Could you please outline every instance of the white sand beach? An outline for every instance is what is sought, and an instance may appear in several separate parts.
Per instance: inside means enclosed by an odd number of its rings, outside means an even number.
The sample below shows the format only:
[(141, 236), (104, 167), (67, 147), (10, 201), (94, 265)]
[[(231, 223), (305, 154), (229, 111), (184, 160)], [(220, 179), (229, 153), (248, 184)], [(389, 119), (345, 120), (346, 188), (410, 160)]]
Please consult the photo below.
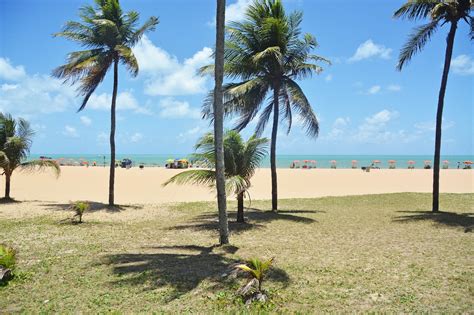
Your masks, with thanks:
[[(430, 192), (432, 188), (432, 170), (387, 169), (373, 170), (369, 173), (360, 170), (346, 169), (314, 169), (310, 170), (298, 169), (278, 169), (279, 198), (302, 198), (404, 192)], [(108, 179), (109, 169), (101, 167), (67, 167), (62, 167), (62, 173), (58, 179), (50, 172), (38, 173), (32, 173), (14, 172), (12, 179), (12, 197), (18, 200), (30, 200), (64, 202), (75, 200), (87, 200), (101, 202), (106, 202), (108, 194)], [(162, 187), (162, 183), (181, 170), (173, 170), (161, 168), (146, 168), (142, 170), (134, 168), (128, 170), (117, 168), (116, 173), (115, 196), (116, 202), (120, 204), (141, 203), (139, 204), (213, 200), (215, 195), (212, 191), (204, 187), (171, 185), (167, 187)], [(454, 193), (474, 193), (474, 170), (450, 169), (441, 171), (441, 192)], [(252, 180), (253, 185), (250, 191), (252, 199), (271, 199), (270, 168), (258, 169)], [(0, 176), (0, 192), (4, 191), (4, 178)]]

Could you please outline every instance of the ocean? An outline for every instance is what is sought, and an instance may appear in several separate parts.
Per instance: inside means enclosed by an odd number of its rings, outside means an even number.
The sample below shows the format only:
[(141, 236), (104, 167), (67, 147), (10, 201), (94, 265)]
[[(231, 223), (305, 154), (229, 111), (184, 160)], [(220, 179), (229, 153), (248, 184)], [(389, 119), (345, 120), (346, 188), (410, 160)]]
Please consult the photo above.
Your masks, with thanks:
[[(380, 168), (389, 168), (388, 160), (396, 160), (396, 168), (408, 168), (408, 161), (415, 161), (414, 168), (423, 168), (425, 160), (433, 162), (433, 155), (277, 155), (277, 168), (289, 168), (292, 162), (296, 160), (300, 161), (300, 165), (304, 165), (304, 160), (315, 161), (317, 168), (331, 168), (331, 160), (335, 160), (337, 168), (351, 168), (353, 160), (356, 160), (358, 167), (371, 165), (374, 160), (380, 160)], [(132, 159), (134, 166), (142, 163), (148, 166), (164, 166), (167, 159), (173, 159), (188, 158), (188, 155), (178, 154), (117, 154), (115, 159), (120, 160), (127, 158)], [(28, 158), (33, 159), (38, 159), (41, 155), (55, 159), (65, 159), (70, 164), (77, 164), (81, 161), (87, 161), (91, 166), (94, 161), (98, 165), (108, 165), (110, 155), (92, 154), (33, 154)], [(462, 162), (467, 160), (474, 161), (474, 155), (445, 155), (441, 157), (441, 161), (445, 160), (449, 161), (449, 168), (457, 168), (457, 163), (460, 162), (463, 168)], [(261, 167), (266, 168), (270, 168), (270, 160), (268, 155), (261, 163)]]

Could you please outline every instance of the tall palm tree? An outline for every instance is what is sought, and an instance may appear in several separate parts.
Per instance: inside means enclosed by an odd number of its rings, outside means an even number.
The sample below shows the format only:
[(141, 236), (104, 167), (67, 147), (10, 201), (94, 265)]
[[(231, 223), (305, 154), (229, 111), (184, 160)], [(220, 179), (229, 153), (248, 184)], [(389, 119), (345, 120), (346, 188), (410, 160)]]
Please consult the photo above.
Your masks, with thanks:
[(15, 119), (9, 114), (0, 113), (0, 167), (3, 171), (2, 175), (5, 175), (5, 191), (4, 200), (11, 200), (10, 194), (11, 182), (11, 177), (15, 169), (30, 170), (39, 170), (50, 167), (55, 171), (56, 175), (60, 175), (60, 167), (54, 160), (36, 160), (24, 161), (27, 159), (32, 142), (32, 139), (34, 132), (27, 121), (21, 118)]
[[(224, 135), (223, 143), (224, 147), (224, 152), (226, 187), (226, 191), (230, 194), (235, 194), (237, 201), (237, 222), (244, 222), (244, 197), (251, 185), (250, 181), (261, 161), (267, 153), (268, 138), (259, 138), (255, 135), (251, 136), (245, 143), (240, 134), (234, 130), (228, 130)], [(199, 152), (193, 155), (194, 159), (203, 162), (206, 169), (195, 169), (182, 172), (169, 179), (164, 185), (167, 185), (171, 183), (186, 184), (190, 183), (215, 187), (216, 172), (215, 167), (216, 164), (214, 138), (212, 134), (208, 133), (203, 136), (197, 143), (195, 148)]]
[[(225, 57), (224, 74), (230, 79), (237, 79), (242, 81), (237, 83), (229, 83), (224, 86), (224, 110), (226, 115), (239, 115), (235, 129), (242, 130), (253, 120), (263, 107), (256, 128), (257, 136), (262, 133), (273, 113), (271, 142), (272, 210), (276, 211), (278, 207), (276, 160), (276, 144), (280, 117), (288, 122), (287, 133), (291, 131), (293, 112), (297, 113), (309, 136), (316, 137), (319, 131), (319, 123), (310, 103), (296, 80), (305, 78), (322, 71), (322, 67), (312, 62), (322, 62), (330, 63), (327, 59), (310, 53), (318, 45), (314, 37), (310, 34), (301, 35), (302, 12), (294, 12), (287, 15), (280, 0), (258, 0), (248, 7), (246, 14), (246, 19), (242, 22), (229, 22), (227, 28), (228, 35), (225, 47)], [(203, 109), (204, 117), (213, 117), (212, 108), (212, 92), (204, 102)], [(212, 65), (201, 68), (202, 73), (208, 73), (212, 71)]]
[(433, 189), (432, 212), (439, 212), (439, 182), (441, 141), (442, 129), (442, 118), (445, 94), (456, 32), (459, 21), (463, 20), (469, 24), (470, 28), (470, 38), (474, 40), (474, 19), (469, 15), (474, 4), (474, 0), (410, 0), (394, 13), (394, 18), (406, 18), (412, 20), (416, 20), (429, 18), (431, 20), (427, 24), (417, 27), (409, 37), (408, 41), (401, 50), (397, 67), (400, 72), (417, 52), (421, 51), (437, 29), (445, 24), (449, 25), (443, 72), (439, 93), (436, 120), (435, 143), (433, 175)]
[(53, 35), (57, 37), (62, 37), (76, 42), (88, 49), (70, 53), (66, 64), (56, 68), (53, 72), (53, 76), (64, 79), (64, 81), (73, 84), (80, 80), (78, 90), (80, 95), (84, 96), (82, 103), (78, 110), (79, 112), (85, 108), (90, 97), (105, 77), (109, 69), (113, 66), (114, 79), (111, 106), (111, 121), (110, 144), (111, 152), (109, 186), (109, 206), (114, 206), (115, 160), (115, 154), (116, 102), (118, 86), (118, 63), (124, 64), (133, 77), (139, 73), (139, 66), (131, 48), (137, 44), (145, 32), (154, 30), (159, 20), (155, 17), (149, 18), (142, 26), (138, 28), (139, 14), (134, 11), (123, 13), (118, 0), (95, 0), (96, 6), (86, 6), (80, 9), (81, 22), (68, 21), (61, 32)]
[(229, 236), (226, 203), (225, 180), (224, 150), (223, 145), (223, 97), (222, 92), (224, 59), (225, 15), (225, 0), (217, 0), (216, 13), (216, 42), (215, 65), (215, 70), (214, 74), (215, 82), (213, 103), (214, 119), (215, 152), (216, 172), (216, 179), (218, 208), (220, 232), (220, 245), (229, 244)]

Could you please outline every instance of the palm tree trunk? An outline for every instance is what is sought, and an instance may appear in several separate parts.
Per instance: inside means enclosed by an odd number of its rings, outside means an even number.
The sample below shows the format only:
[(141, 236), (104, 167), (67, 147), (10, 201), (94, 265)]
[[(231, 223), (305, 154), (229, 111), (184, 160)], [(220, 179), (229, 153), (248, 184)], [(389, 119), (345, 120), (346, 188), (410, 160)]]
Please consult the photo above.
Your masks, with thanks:
[(432, 212), (439, 212), (439, 187), (440, 165), (441, 138), (442, 134), (442, 119), (444, 103), (444, 99), (446, 90), (448, 77), (451, 61), (455, 36), (457, 27), (457, 21), (451, 22), (451, 26), (447, 38), (447, 45), (446, 49), (444, 66), (441, 84), (439, 92), (438, 104), (436, 120), (434, 163), (433, 172), (433, 191)]
[(271, 140), (271, 150), (270, 154), (271, 170), (272, 194), (272, 211), (277, 211), (278, 207), (277, 179), (276, 160), (276, 148), (277, 136), (279, 117), (279, 94), (280, 84), (275, 82), (273, 89), (274, 89), (273, 104), (273, 122)]
[(5, 172), (5, 194), (4, 199), (10, 199), (10, 192), (11, 178), (11, 174), (9, 172)]
[(110, 163), (109, 186), (109, 203), (108, 201), (110, 207), (114, 206), (114, 195), (115, 173), (115, 140), (116, 118), (116, 103), (118, 84), (118, 58), (115, 58), (114, 63), (114, 78), (112, 99), (111, 110), (111, 123), (110, 140), (110, 144), (111, 156)]
[(227, 219), (226, 202), (224, 164), (223, 130), (223, 97), (222, 88), (224, 68), (224, 42), (225, 8), (225, 0), (217, 0), (216, 27), (216, 43), (215, 66), (215, 78), (214, 101), (214, 134), (215, 144), (216, 166), (216, 177), (217, 195), (219, 222), (220, 242), (221, 245), (228, 244), (229, 242), (228, 217)]
[(237, 196), (237, 222), (239, 223), (243, 223), (245, 222), (244, 217), (244, 192), (240, 192)]

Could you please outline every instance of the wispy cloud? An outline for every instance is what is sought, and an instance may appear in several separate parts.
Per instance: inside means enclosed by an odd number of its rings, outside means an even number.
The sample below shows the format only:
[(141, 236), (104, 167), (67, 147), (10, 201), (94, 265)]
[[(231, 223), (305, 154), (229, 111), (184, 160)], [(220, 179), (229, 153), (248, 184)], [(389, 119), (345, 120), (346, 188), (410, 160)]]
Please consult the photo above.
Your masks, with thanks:
[(470, 75), (474, 74), (474, 61), (470, 56), (466, 55), (463, 54), (458, 56), (451, 61), (451, 66), (453, 70), (454, 73), (462, 75)]
[(376, 58), (385, 59), (390, 59), (391, 55), (392, 49), (391, 49), (379, 44), (376, 44), (370, 39), (359, 45), (356, 51), (352, 57), (347, 60), (350, 62), (355, 62), (360, 61), (366, 59)]
[(79, 135), (76, 129), (77, 128), (75, 128), (71, 126), (67, 125), (64, 127), (63, 134), (64, 136), (75, 138), (79, 137)]
[(161, 100), (159, 104), (160, 110), (159, 115), (164, 118), (189, 118), (196, 119), (200, 118), (200, 111), (197, 109), (191, 107), (188, 102), (175, 100), (174, 98), (169, 97)]
[(198, 71), (201, 67), (212, 63), (212, 49), (206, 46), (191, 57), (181, 62), (174, 56), (162, 49), (156, 46), (145, 36), (144, 36), (138, 45), (134, 48), (134, 52), (140, 65), (141, 70), (141, 74), (145, 79), (145, 85), (144, 92), (149, 95), (173, 96), (180, 95), (189, 95), (205, 93), (209, 88), (206, 86), (207, 78), (198, 74)]

